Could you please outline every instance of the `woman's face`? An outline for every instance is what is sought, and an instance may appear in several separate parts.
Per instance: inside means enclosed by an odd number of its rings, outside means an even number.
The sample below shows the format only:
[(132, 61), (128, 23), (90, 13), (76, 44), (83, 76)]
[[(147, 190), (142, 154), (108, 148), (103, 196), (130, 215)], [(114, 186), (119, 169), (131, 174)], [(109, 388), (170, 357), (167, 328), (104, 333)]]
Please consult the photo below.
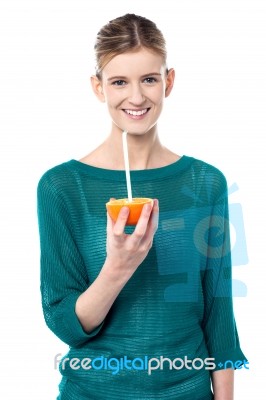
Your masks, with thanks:
[(142, 134), (147, 132), (154, 127), (161, 113), (163, 106), (164, 98), (170, 94), (174, 80), (174, 70), (170, 70), (166, 76), (166, 68), (161, 56), (142, 47), (139, 51), (124, 53), (115, 57), (106, 65), (102, 71), (102, 78), (100, 82), (96, 77), (92, 77), (92, 82), (95, 92), (102, 102), (106, 102), (109, 112), (113, 122), (113, 128), (118, 128), (134, 134)]

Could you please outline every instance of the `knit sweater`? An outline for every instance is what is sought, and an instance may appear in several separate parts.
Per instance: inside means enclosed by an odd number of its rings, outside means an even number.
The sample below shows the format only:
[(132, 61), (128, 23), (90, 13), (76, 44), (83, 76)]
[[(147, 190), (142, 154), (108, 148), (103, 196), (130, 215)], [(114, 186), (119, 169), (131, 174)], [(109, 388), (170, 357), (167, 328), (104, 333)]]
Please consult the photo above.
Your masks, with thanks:
[[(61, 380), (59, 400), (153, 400), (209, 400), (213, 398), (210, 377), (214, 370), (231, 367), (238, 361), (243, 364), (245, 357), (241, 350), (233, 311), (227, 185), (224, 175), (215, 167), (193, 157), (183, 156), (177, 161), (164, 167), (130, 171), (133, 197), (157, 198), (159, 202), (159, 224), (149, 253), (119, 294), (102, 323), (89, 333), (83, 329), (75, 312), (75, 302), (97, 277), (106, 259), (106, 203), (111, 198), (127, 198), (125, 171), (99, 168), (72, 160), (52, 168), (43, 175), (38, 184), (38, 214), (41, 254), (41, 292), (44, 317), (48, 326), (56, 336), (69, 345), (69, 350), (60, 363)], [(124, 231), (129, 234), (134, 231), (135, 226), (127, 226)]]

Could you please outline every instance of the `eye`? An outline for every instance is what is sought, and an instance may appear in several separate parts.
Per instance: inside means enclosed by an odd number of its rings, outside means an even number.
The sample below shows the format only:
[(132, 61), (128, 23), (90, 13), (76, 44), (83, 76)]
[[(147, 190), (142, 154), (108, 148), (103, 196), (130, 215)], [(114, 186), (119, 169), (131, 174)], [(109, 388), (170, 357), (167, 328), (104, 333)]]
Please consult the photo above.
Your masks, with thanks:
[(148, 77), (144, 79), (144, 82), (150, 84), (157, 82), (157, 79), (153, 77)]
[(123, 80), (119, 80), (112, 82), (112, 85), (117, 86), (122, 86), (126, 84), (127, 83)]

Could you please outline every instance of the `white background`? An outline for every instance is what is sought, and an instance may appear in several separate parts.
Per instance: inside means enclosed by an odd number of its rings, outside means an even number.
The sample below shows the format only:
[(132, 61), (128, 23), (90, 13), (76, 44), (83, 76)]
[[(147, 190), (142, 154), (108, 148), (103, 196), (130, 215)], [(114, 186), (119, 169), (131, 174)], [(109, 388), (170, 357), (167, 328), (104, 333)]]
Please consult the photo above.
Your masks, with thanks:
[(72, 158), (79, 159), (99, 144), (109, 132), (110, 123), (105, 107), (95, 99), (90, 87), (89, 78), (94, 71), (93, 45), (98, 30), (111, 19), (129, 12), (137, 13), (155, 21), (164, 34), (168, 43), (169, 67), (176, 68), (176, 82), (174, 90), (166, 105), (160, 124), (160, 138), (163, 143), (177, 153), (197, 157), (217, 166), (226, 175), (229, 186), (236, 182), (240, 190), (231, 195), (230, 202), (240, 202), (243, 210), (249, 261), (246, 265), (233, 267), (234, 277), (244, 282), (248, 290), (247, 296), (235, 298), (235, 311), (242, 348), (250, 363), (250, 370), (236, 371), (235, 400), (262, 398), (265, 388), (263, 355), (265, 333), (260, 323), (266, 312), (260, 306), (265, 292), (265, 264), (263, 252), (265, 248), (264, 220), (264, 152), (261, 140), (265, 134), (266, 86), (265, 78), (266, 64), (266, 7), (264, 0), (198, 0), (130, 1), (34, 0), (23, 1), (1, 0), (0, 5), (0, 90), (1, 134), (0, 138), (1, 188), (0, 226), (1, 232), (1, 332), (1, 376), (0, 397), (5, 400), (14, 399), (40, 400), (55, 399), (60, 376), (53, 366), (54, 354), (66, 352), (67, 347), (49, 331), (44, 322), (40, 303), (39, 284), (39, 243), (36, 213), (36, 188), (39, 178), (48, 168)]

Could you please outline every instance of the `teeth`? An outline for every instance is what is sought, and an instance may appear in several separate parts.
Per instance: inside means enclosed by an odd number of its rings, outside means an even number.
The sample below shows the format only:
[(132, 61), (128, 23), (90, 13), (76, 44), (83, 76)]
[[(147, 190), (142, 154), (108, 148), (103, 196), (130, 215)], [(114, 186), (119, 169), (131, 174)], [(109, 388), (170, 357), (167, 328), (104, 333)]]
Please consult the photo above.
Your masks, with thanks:
[(148, 111), (148, 109), (144, 109), (144, 110), (137, 111), (129, 110), (125, 110), (126, 113), (132, 115), (136, 116), (140, 116), (144, 114)]

